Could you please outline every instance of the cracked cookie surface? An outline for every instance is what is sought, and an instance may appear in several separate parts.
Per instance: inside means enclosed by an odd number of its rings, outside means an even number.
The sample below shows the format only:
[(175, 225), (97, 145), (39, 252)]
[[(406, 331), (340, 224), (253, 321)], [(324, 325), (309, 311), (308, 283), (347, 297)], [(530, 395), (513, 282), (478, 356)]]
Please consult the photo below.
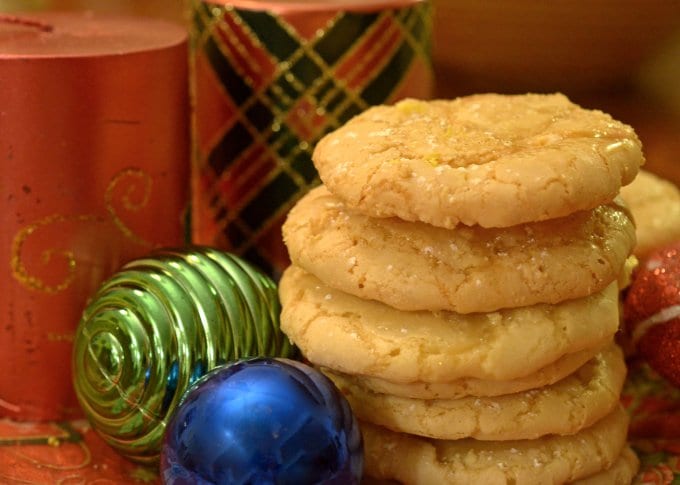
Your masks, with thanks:
[(375, 301), (361, 299), (325, 285), (319, 279), (292, 265), (283, 274), (278, 287), (282, 305), (281, 328), (312, 363), (344, 373), (376, 377), (399, 383), (426, 382), (449, 382), (464, 378), (491, 380), (510, 380), (527, 376), (568, 354), (602, 345), (611, 339), (618, 328), (618, 290), (616, 282), (594, 295), (553, 305), (537, 305), (493, 312), (463, 315), (451, 312), (404, 312)]
[(549, 434), (570, 435), (590, 426), (607, 415), (617, 406), (626, 372), (622, 351), (615, 345), (611, 346), (566, 378), (552, 385), (512, 394), (492, 397), (477, 397), (473, 396), (457, 399), (440, 399), (428, 400), (405, 398), (372, 392), (358, 385), (351, 377), (327, 373), (348, 400), (357, 418), (395, 431), (437, 439), (452, 439), (472, 438), (480, 440), (508, 440), (535, 439)]
[(395, 218), (371, 218), (351, 210), (322, 186), (311, 191), (291, 210), (283, 227), (283, 234), (292, 262), (315, 275), (330, 286), (366, 299), (374, 299), (402, 310), (448, 310), (460, 313), (495, 311), (500, 308), (527, 306), (539, 303), (553, 303), (585, 296), (602, 289), (618, 277), (635, 243), (635, 228), (627, 209), (616, 201), (558, 219), (500, 229), (460, 226), (453, 229), (445, 229), (418, 222), (408, 222)]
[[(568, 376), (594, 357), (602, 350), (602, 345), (565, 355), (562, 357), (533, 373), (521, 378), (504, 381), (494, 381), (470, 378), (464, 378), (449, 382), (430, 383), (426, 382), (397, 383), (374, 377), (354, 375), (350, 378), (363, 388), (378, 393), (401, 397), (420, 399), (457, 399), (469, 396), (496, 396), (520, 392), (552, 384)], [(323, 367), (323, 372), (338, 373)]]
[(633, 480), (639, 468), (640, 463), (638, 458), (634, 451), (627, 445), (619, 457), (612, 466), (605, 470), (585, 478), (571, 482), (574, 485), (627, 485), (633, 482)]
[[(613, 412), (592, 426), (573, 435), (561, 436), (548, 436), (534, 440), (500, 441), (481, 441), (472, 439), (452, 440), (434, 440), (396, 432), (360, 421), (365, 447), (365, 471), (367, 475), (379, 479), (394, 479), (405, 485), (432, 484), (466, 485), (470, 484), (501, 485), (576, 483), (580, 480), (587, 479), (584, 483), (630, 483), (593, 481), (598, 474), (606, 470), (613, 470), (615, 478), (623, 478), (634, 473), (637, 467), (637, 460), (625, 447), (628, 418), (624, 410), (619, 405)], [(600, 477), (609, 478), (606, 474)]]
[(680, 190), (673, 183), (647, 171), (641, 171), (633, 182), (621, 190), (621, 196), (628, 205), (633, 215), (636, 226), (637, 243), (634, 250), (634, 254), (639, 257), (643, 257), (654, 249), (664, 246), (680, 239)]
[(509, 95), (481, 94), (450, 100), (423, 101), (408, 99), (391, 106), (379, 106), (368, 109), (322, 139), (315, 147), (313, 161), (324, 184), (349, 206), (374, 217), (396, 217), (449, 228), (459, 224), (503, 227), (564, 216), (580, 210), (592, 209), (613, 199), (621, 187), (631, 182), (644, 162), (640, 142), (633, 129), (600, 111), (584, 109), (572, 103), (564, 95)]

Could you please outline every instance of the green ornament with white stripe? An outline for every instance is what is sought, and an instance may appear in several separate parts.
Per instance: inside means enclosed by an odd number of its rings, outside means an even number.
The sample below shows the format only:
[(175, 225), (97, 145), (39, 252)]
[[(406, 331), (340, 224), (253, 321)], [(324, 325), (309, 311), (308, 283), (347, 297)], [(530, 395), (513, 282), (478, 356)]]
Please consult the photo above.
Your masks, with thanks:
[(94, 429), (115, 449), (132, 460), (142, 463), (157, 462), (166, 423), (189, 385), (215, 367), (237, 359), (254, 356), (295, 357), (298, 352), (279, 328), (280, 305), (276, 285), (272, 280), (247, 262), (233, 255), (203, 246), (179, 250), (158, 250), (147, 257), (130, 262), (101, 286), (84, 311), (75, 339), (72, 364), (74, 384), (79, 401)]

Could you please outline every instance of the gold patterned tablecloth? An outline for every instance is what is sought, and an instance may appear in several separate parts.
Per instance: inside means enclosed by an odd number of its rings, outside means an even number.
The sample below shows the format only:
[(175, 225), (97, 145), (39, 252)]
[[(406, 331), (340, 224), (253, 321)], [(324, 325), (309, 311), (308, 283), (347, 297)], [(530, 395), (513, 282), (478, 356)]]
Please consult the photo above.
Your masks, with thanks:
[[(10, 485), (31, 484), (88, 485), (133, 484), (160, 484), (156, 470), (142, 467), (128, 461), (118, 455), (105, 444), (84, 420), (58, 423), (18, 423), (0, 419), (0, 483)], [(629, 362), (629, 374), (623, 394), (622, 401), (632, 415), (630, 433), (633, 446), (641, 460), (641, 469), (635, 481), (636, 485), (648, 484), (673, 485), (680, 483), (680, 389), (673, 387), (655, 373), (643, 362), (633, 360)]]

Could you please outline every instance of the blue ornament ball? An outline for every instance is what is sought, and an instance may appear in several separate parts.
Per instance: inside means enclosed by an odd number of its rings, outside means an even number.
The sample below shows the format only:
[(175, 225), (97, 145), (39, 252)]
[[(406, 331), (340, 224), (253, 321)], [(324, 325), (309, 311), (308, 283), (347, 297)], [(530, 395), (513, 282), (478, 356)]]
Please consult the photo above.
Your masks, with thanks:
[(329, 379), (318, 371), (304, 364), (289, 359), (263, 357), (243, 360), (215, 369), (196, 382), (187, 392), (167, 427), (161, 455), (161, 478), (167, 485), (212, 484), (268, 484), (291, 485), (322, 484), (359, 484), (363, 470), (363, 443), (357, 422), (346, 400)]

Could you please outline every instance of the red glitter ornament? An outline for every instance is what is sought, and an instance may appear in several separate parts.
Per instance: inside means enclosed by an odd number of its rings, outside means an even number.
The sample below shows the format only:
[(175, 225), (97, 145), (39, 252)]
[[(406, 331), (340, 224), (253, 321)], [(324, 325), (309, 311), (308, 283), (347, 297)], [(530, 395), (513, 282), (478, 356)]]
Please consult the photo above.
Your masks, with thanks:
[(657, 250), (642, 260), (633, 277), (633, 281), (627, 292), (624, 304), (624, 319), (627, 333), (633, 345), (652, 368), (675, 385), (680, 387), (680, 241)]

